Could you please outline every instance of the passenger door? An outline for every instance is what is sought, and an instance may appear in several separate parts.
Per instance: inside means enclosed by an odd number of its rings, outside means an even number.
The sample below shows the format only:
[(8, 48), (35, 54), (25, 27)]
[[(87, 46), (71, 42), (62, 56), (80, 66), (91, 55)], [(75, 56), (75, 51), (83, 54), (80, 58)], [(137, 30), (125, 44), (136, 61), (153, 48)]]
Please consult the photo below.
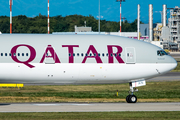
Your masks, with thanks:
[(129, 64), (135, 64), (136, 60), (135, 48), (131, 47), (127, 47), (126, 50), (126, 63)]

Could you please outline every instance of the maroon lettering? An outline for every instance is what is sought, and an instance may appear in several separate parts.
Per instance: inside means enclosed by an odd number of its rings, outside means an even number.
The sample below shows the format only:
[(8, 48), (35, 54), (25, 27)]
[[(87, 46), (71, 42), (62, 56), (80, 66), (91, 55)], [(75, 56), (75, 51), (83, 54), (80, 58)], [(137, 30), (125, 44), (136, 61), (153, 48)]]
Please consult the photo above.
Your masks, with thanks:
[(62, 45), (62, 47), (68, 47), (69, 55), (69, 63), (74, 63), (74, 59), (73, 52), (74, 54), (73, 47), (79, 47), (79, 45)]
[[(107, 48), (108, 46), (108, 50), (109, 58), (108, 56), (109, 62), (110, 63), (114, 63), (113, 56), (115, 56), (115, 57), (119, 63), (124, 63), (124, 62), (120, 56), (119, 57), (119, 53), (120, 55), (123, 50), (122, 47), (115, 45), (108, 45)], [(117, 48), (117, 52), (115, 53), (113, 53), (113, 47)]]
[[(28, 63), (34, 60), (36, 56), (36, 52), (34, 48), (31, 46), (23, 44), (21, 44), (19, 45), (14, 46), (11, 50), (11, 57), (14, 61), (18, 63), (22, 63), (26, 65), (31, 68), (36, 67)], [(18, 47), (21, 47), (19, 46), (24, 46), (28, 48), (30, 51), (30, 56), (28, 60), (26, 61), (21, 61), (17, 59), (16, 52)]]
[[(87, 54), (84, 58), (82, 62), (83, 63), (85, 63), (88, 57), (89, 58), (95, 58), (97, 63), (102, 63), (102, 61), (100, 57), (99, 58), (98, 53), (92, 44), (91, 46), (90, 44), (89, 50), (88, 48)], [(90, 53), (91, 51), (93, 55), (92, 56), (88, 54)]]
[[(47, 47), (45, 52), (40, 62), (41, 63), (43, 63), (45, 58), (54, 58), (52, 59), (56, 62), (54, 63), (60, 63), (60, 61), (56, 53), (51, 45), (47, 45), (49, 46)], [(48, 54), (48, 50), (51, 54), (51, 56), (49, 55)]]

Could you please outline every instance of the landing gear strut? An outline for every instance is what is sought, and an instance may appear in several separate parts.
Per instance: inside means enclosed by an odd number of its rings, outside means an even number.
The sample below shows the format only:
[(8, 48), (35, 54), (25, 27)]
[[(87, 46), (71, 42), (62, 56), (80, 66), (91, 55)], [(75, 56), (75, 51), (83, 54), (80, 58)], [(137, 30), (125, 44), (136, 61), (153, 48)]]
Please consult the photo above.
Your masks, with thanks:
[(126, 98), (126, 102), (129, 103), (136, 103), (137, 102), (137, 98), (133, 93), (138, 91), (139, 90), (133, 87), (132, 86), (132, 82), (129, 83), (130, 89), (129, 94)]

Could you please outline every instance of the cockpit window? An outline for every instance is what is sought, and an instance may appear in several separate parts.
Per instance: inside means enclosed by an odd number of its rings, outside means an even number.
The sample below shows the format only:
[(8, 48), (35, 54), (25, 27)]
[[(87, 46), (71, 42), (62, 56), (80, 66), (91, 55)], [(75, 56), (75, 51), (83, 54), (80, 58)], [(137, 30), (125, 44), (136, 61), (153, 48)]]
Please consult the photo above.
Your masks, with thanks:
[(165, 51), (161, 50), (158, 50), (157, 53), (158, 56), (161, 56), (168, 55)]

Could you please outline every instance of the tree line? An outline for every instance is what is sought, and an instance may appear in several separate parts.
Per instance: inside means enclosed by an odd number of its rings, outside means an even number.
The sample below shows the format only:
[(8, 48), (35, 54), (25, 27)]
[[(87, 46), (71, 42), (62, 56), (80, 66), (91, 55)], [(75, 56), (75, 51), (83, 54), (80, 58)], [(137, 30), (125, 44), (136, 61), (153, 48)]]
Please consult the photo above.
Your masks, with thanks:
[[(94, 16), (88, 15), (90, 16), (75, 15), (71, 15), (64, 17), (60, 15), (58, 16), (50, 17), (50, 32), (74, 32), (74, 27), (75, 25), (80, 26), (84, 26), (84, 21), (86, 21), (86, 26), (92, 27), (92, 31), (97, 32), (98, 30), (98, 20), (93, 17)], [(14, 16), (13, 18), (12, 31), (14, 33), (47, 33), (47, 16), (39, 14), (38, 16), (31, 18), (24, 15)], [(119, 22), (101, 20), (101, 31), (104, 32), (115, 32), (119, 31)], [(0, 16), (0, 31), (3, 33), (9, 33), (10, 31), (10, 18), (6, 16)], [(126, 20), (127, 21), (122, 22), (122, 32), (136, 32), (137, 30), (137, 20), (135, 20), (131, 23)]]

